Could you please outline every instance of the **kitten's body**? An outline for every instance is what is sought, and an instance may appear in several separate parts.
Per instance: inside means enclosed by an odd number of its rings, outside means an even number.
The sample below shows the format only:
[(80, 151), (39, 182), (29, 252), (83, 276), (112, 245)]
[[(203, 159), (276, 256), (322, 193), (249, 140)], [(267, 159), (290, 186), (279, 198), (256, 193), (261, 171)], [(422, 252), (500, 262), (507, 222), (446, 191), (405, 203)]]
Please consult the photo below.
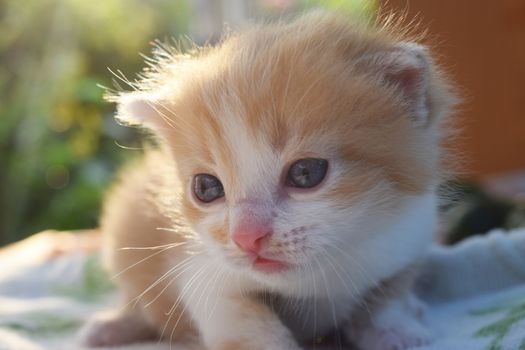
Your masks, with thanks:
[[(142, 164), (124, 173), (123, 180), (108, 199), (102, 221), (110, 265), (130, 303), (123, 312), (95, 323), (86, 333), (88, 343), (95, 345), (122, 343), (154, 335), (172, 339), (198, 332), (209, 349), (291, 350), (341, 327), (357, 345), (371, 349), (403, 348), (426, 342), (430, 336), (419, 322), (420, 311), (409, 292), (411, 270), (429, 246), (436, 222), (435, 186), (440, 176), (440, 119), (453, 100), (422, 47), (405, 42), (400, 33), (349, 25), (344, 18), (328, 15), (310, 15), (291, 24), (259, 27), (243, 35), (230, 37), (217, 48), (200, 51), (191, 58), (161, 54), (158, 69), (142, 82), (141, 91), (119, 96), (119, 118), (131, 123), (140, 123), (155, 131), (161, 140), (161, 149), (149, 152)], [(282, 181), (292, 161), (307, 158), (328, 159), (329, 167), (324, 179), (312, 189), (292, 188)], [(195, 174), (213, 174), (223, 183), (224, 196), (211, 203), (201, 204), (192, 191)], [(241, 233), (259, 234), (253, 227), (270, 230), (256, 251), (246, 248)], [(123, 324), (133, 328), (122, 333)]]

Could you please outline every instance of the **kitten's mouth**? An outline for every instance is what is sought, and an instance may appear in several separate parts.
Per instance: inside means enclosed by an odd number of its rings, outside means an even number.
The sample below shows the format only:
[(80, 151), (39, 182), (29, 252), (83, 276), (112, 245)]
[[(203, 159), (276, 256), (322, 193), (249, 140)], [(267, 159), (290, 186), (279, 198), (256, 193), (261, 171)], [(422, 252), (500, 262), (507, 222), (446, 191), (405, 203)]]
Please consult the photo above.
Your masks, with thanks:
[(265, 258), (257, 255), (253, 261), (253, 267), (258, 270), (268, 273), (276, 273), (281, 272), (290, 268), (290, 265), (284, 262), (276, 260)]

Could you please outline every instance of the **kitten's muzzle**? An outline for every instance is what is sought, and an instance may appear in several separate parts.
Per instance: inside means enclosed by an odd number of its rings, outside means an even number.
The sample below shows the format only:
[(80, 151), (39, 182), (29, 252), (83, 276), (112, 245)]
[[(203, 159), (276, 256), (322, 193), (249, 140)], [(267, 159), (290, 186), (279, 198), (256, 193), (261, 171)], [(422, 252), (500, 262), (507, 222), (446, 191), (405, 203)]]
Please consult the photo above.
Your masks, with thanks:
[(267, 225), (252, 225), (248, 226), (242, 226), (237, 228), (233, 234), (232, 238), (235, 244), (242, 250), (246, 252), (258, 255), (264, 245), (265, 242), (270, 238), (272, 233), (271, 228), (267, 227)]
[(272, 232), (266, 225), (259, 226), (258, 224), (244, 229), (235, 231), (233, 235), (233, 240), (238, 247), (243, 251), (247, 253), (252, 260), (253, 268), (266, 273), (273, 273), (280, 272), (289, 268), (288, 264), (284, 262), (266, 257), (263, 251), (267, 241), (271, 238)]
[(269, 240), (273, 233), (273, 218), (271, 209), (272, 207), (271, 203), (256, 198), (254, 199), (246, 198), (238, 202), (231, 214), (233, 229), (231, 233), (231, 237), (234, 243), (243, 251), (252, 255), (260, 255), (261, 251)]

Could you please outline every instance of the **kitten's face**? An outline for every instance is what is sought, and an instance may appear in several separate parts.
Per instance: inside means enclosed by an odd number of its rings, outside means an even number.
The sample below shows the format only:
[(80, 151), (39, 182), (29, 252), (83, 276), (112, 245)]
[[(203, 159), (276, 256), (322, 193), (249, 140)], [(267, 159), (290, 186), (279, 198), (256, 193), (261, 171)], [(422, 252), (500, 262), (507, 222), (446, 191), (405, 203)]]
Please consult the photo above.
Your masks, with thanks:
[[(211, 250), (220, 256), (228, 266), (238, 271), (246, 271), (262, 279), (288, 278), (293, 275), (316, 271), (327, 264), (339, 264), (335, 260), (352, 252), (368, 255), (372, 240), (387, 242), (399, 238), (387, 235), (389, 222), (396, 221), (409, 201), (431, 191), (437, 176), (438, 150), (436, 130), (431, 124), (432, 108), (425, 85), (428, 77), (419, 52), (409, 52), (414, 46), (383, 54), (383, 60), (373, 58), (363, 64), (348, 48), (324, 42), (322, 37), (280, 43), (264, 40), (262, 46), (242, 38), (232, 40), (203, 58), (190, 62), (184, 70), (191, 72), (178, 78), (176, 92), (169, 92), (156, 107), (169, 122), (157, 128), (173, 153), (184, 188), (181, 200), (184, 215)], [(320, 39), (325, 47), (316, 47)]]
[(427, 191), (433, 180), (434, 152), (428, 145), (426, 130), (416, 128), (393, 96), (356, 71), (338, 75), (341, 71), (327, 67), (312, 67), (313, 62), (296, 63), (272, 68), (266, 81), (249, 69), (239, 72), (222, 72), (185, 90), (174, 108), (185, 117), (189, 124), (185, 136), (177, 135), (171, 140), (185, 189), (182, 201), (185, 215), (210, 247), (221, 255), (231, 267), (261, 274), (276, 274), (307, 269), (316, 270), (325, 257), (335, 256), (348, 245), (357, 247), (371, 235), (382, 235), (382, 215), (394, 216), (406, 198)]

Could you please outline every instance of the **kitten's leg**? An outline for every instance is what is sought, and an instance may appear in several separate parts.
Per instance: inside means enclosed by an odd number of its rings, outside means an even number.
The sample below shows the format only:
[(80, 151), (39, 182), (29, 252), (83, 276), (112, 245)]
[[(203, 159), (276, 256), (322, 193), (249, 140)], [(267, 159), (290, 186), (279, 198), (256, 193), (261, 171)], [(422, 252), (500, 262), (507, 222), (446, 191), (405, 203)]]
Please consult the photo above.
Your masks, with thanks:
[(359, 349), (374, 350), (401, 350), (424, 345), (429, 344), (433, 337), (429, 329), (423, 324), (424, 306), (416, 297), (408, 293), (400, 297), (387, 302), (381, 307), (373, 311), (371, 315), (368, 315), (363, 312), (356, 314), (349, 326), (347, 334), (352, 342), (357, 345)]
[(80, 342), (86, 346), (93, 347), (114, 346), (156, 339), (158, 339), (158, 333), (146, 320), (139, 309), (130, 309), (124, 310), (116, 309), (103, 312), (96, 315), (85, 325), (80, 334)]
[(198, 323), (202, 338), (209, 350), (296, 350), (300, 349), (291, 333), (283, 324), (275, 313), (268, 307), (256, 299), (240, 295), (215, 295), (213, 290), (207, 296), (209, 303), (197, 303), (191, 300), (193, 318)]

